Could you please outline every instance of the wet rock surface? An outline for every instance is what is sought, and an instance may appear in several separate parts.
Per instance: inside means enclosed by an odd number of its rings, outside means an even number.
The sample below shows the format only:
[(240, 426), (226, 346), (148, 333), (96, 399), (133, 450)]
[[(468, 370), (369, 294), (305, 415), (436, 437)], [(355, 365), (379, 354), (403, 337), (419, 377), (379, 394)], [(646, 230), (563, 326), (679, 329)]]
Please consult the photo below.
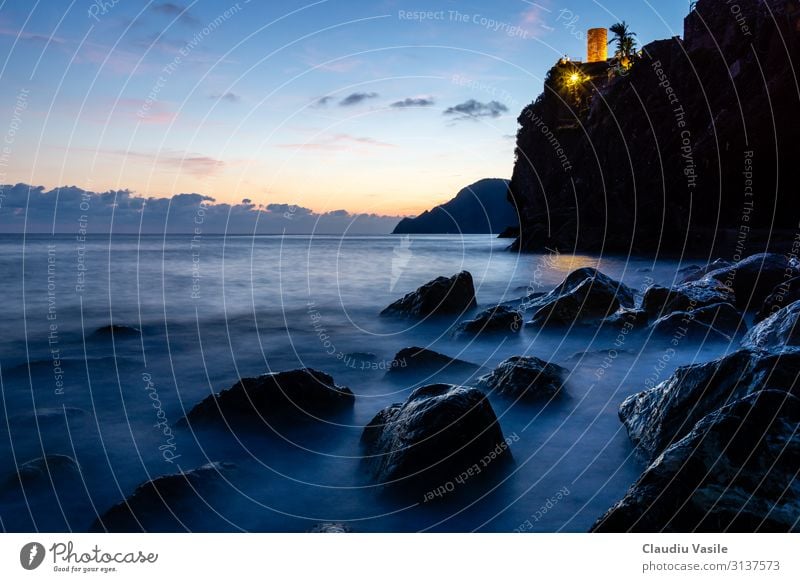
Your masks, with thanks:
[(534, 357), (526, 356), (515, 356), (504, 361), (500, 364), (490, 373), (481, 377), (475, 385), (487, 393), (501, 395), (526, 401), (545, 400), (554, 397), (560, 393), (568, 374), (565, 368)]
[(472, 319), (459, 324), (454, 331), (454, 335), (463, 337), (474, 336), (484, 334), (488, 335), (493, 334), (512, 334), (517, 333), (521, 330), (523, 323), (521, 312), (506, 305), (497, 305), (481, 312)]
[(484, 393), (474, 388), (442, 384), (435, 384), (416, 389), (405, 402), (392, 405), (380, 411), (364, 429), (361, 440), (364, 448), (366, 466), (374, 483), (416, 495), (443, 485), (489, 455), (495, 460), (484, 471), (498, 471), (506, 458), (511, 456), (494, 411)]
[(750, 394), (709, 414), (700, 421), (681, 439), (658, 456), (621, 500), (593, 525), (592, 532), (794, 532), (800, 530), (800, 481), (796, 477), (800, 459), (800, 441), (797, 437), (800, 426), (800, 400), (784, 391), (767, 390)]
[(472, 275), (465, 270), (451, 277), (439, 277), (425, 284), (414, 291), (407, 294), (381, 311), (381, 316), (393, 316), (413, 318), (421, 318), (437, 315), (458, 315), (466, 312), (476, 306), (475, 292)]
[(235, 428), (237, 423), (246, 422), (250, 423), (307, 420), (331, 417), (353, 408), (355, 397), (349, 388), (338, 386), (330, 375), (312, 369), (304, 368), (291, 371), (267, 374), (254, 378), (245, 378), (229, 389), (208, 397), (192, 408), (186, 416), (178, 422), (178, 426), (229, 423)]

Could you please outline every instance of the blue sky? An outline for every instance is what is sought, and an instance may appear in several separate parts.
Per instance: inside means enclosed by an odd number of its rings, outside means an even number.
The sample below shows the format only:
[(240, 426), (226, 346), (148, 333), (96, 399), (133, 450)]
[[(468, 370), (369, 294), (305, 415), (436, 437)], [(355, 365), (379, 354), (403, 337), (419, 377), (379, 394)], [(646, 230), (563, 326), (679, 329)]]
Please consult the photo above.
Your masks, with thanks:
[(680, 34), (688, 2), (552, 0), (449, 1), (260, 1), (198, 0), (193, 2), (73, 1), (4, 1), (0, 6), (0, 132), (7, 126), (0, 168), (0, 183), (29, 183), (51, 188), (65, 184), (96, 191), (128, 189), (144, 197), (196, 192), (226, 202), (291, 203), (321, 212), (340, 209), (379, 214), (413, 214), (451, 198), (461, 187), (484, 177), (510, 177), (517, 114), (541, 92), (544, 73), (562, 54), (583, 58), (585, 29), (625, 19), (638, 34), (640, 43)]

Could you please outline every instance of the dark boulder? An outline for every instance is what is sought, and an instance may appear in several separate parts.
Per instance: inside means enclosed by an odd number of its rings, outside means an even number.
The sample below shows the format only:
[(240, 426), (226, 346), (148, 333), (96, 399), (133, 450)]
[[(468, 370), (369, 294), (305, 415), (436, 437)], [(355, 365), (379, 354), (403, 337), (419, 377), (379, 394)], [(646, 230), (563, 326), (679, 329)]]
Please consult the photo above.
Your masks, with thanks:
[(718, 341), (729, 342), (746, 331), (746, 325), (743, 318), (743, 314), (729, 303), (718, 303), (687, 312), (683, 311), (673, 312), (655, 321), (653, 325), (653, 334), (657, 336), (669, 337), (678, 343), (684, 339), (691, 341)]
[(109, 509), (92, 524), (90, 531), (101, 532), (177, 531), (185, 529), (187, 519), (201, 517), (209, 512), (207, 496), (224, 490), (226, 476), (235, 469), (235, 464), (214, 462), (185, 472), (158, 477), (139, 485), (127, 499)]
[(621, 500), (593, 525), (592, 532), (793, 532), (800, 530), (800, 482), (797, 478), (797, 469), (800, 465), (800, 400), (786, 392), (769, 390), (754, 393), (711, 413), (697, 423), (682, 439), (671, 446), (649, 466)]
[(456, 327), (453, 335), (462, 336), (473, 336), (481, 334), (511, 334), (519, 332), (523, 324), (521, 312), (506, 305), (497, 305), (481, 312), (473, 319), (463, 322)]
[(628, 286), (614, 280), (593, 268), (585, 267), (570, 273), (565, 280), (552, 291), (525, 304), (525, 309), (536, 309), (531, 322), (537, 325), (562, 325), (595, 323), (614, 313), (621, 307), (634, 308), (634, 293)]
[(416, 377), (429, 377), (441, 374), (469, 375), (478, 371), (481, 366), (455, 358), (421, 347), (408, 347), (400, 350), (395, 356), (386, 374), (388, 378), (406, 379)]
[(477, 389), (444, 384), (435, 384), (416, 389), (403, 404), (395, 404), (380, 411), (365, 428), (361, 440), (365, 450), (365, 458), (374, 482), (414, 494), (418, 494), (445, 485), (474, 465), (487, 460), (482, 472), (492, 472), (500, 468), (501, 460), (511, 456), (495, 414), (486, 396)]
[(381, 312), (381, 316), (399, 316), (417, 318), (422, 318), (434, 315), (458, 315), (476, 307), (475, 293), (472, 275), (465, 270), (451, 277), (439, 277), (429, 282), (391, 304)]
[(792, 270), (792, 265), (785, 255), (770, 253), (760, 253), (749, 257), (729, 266), (708, 273), (704, 278), (713, 279), (720, 282), (734, 291), (737, 307), (744, 310), (757, 309), (771, 293), (776, 286), (786, 280), (786, 273)]
[(772, 355), (743, 350), (714, 361), (679, 368), (670, 378), (653, 388), (630, 396), (621, 405), (619, 414), (638, 453), (649, 463), (672, 443), (684, 437), (701, 418), (727, 404), (760, 390), (773, 389), (796, 393), (798, 389), (798, 377), (797, 372), (800, 368), (800, 353)]
[(654, 320), (678, 311), (689, 311), (720, 303), (733, 303), (735, 299), (733, 291), (715, 280), (702, 280), (683, 284), (673, 288), (667, 288), (656, 285), (650, 287), (644, 292), (642, 300), (642, 309)]
[(796, 277), (782, 283), (775, 287), (765, 300), (754, 319), (755, 322), (760, 322), (784, 307), (796, 301), (800, 301), (800, 277)]
[(800, 348), (800, 300), (781, 309), (759, 323), (751, 329), (742, 342), (743, 347), (750, 349), (778, 352)]
[(497, 394), (523, 400), (539, 400), (552, 398), (559, 394), (569, 371), (559, 366), (531, 356), (514, 356), (502, 362), (490, 373), (481, 377), (478, 381), (477, 387), (491, 394)]
[(192, 408), (186, 416), (178, 422), (179, 426), (189, 423), (193, 425), (228, 422), (233, 424), (244, 421), (256, 422), (261, 421), (279, 422), (283, 420), (312, 419), (336, 415), (352, 408), (355, 397), (348, 388), (336, 385), (332, 377), (316, 370), (305, 368), (284, 372), (267, 374), (254, 378), (245, 378), (229, 389), (208, 397)]

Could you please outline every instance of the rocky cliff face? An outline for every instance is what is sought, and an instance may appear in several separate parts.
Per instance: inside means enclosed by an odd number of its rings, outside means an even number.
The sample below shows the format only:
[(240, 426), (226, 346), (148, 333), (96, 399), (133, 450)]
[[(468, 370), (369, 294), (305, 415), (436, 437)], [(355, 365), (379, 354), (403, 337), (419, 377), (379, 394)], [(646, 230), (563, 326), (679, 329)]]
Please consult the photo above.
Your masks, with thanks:
[(627, 74), (594, 74), (585, 84), (591, 100), (575, 103), (559, 81), (560, 67), (555, 67), (546, 78), (544, 94), (521, 112), (510, 197), (521, 210), (521, 235), (514, 247), (526, 250), (640, 251), (753, 253), (786, 236), (775, 229), (797, 230), (800, 214), (796, 190), (800, 176), (800, 84), (798, 72), (800, 17), (797, 0), (737, 0), (736, 5), (715, 0), (700, 0), (685, 20), (684, 37), (649, 43)]

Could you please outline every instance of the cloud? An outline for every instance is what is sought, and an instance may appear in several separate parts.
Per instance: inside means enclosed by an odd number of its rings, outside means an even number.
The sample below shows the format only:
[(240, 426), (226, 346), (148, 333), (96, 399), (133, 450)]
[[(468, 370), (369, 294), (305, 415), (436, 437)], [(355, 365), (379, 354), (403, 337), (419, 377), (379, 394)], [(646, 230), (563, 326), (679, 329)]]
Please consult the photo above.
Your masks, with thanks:
[[(199, 177), (207, 177), (217, 173), (225, 168), (225, 162), (205, 155), (170, 150), (166, 150), (156, 153), (131, 150), (97, 149), (85, 148), (85, 151), (108, 156), (120, 157), (124, 160), (130, 159), (142, 161), (149, 165), (156, 166), (163, 170), (171, 172), (179, 172)], [(72, 152), (81, 148), (71, 148)]]
[(379, 97), (378, 93), (372, 92), (367, 93), (359, 92), (357, 93), (353, 93), (349, 95), (340, 101), (339, 105), (344, 107), (357, 105), (367, 100), (372, 99)]
[(419, 98), (407, 98), (403, 100), (392, 103), (389, 107), (396, 108), (423, 107), (431, 106), (435, 104), (434, 98), (421, 97)]
[(485, 103), (471, 99), (463, 103), (450, 107), (444, 111), (444, 115), (454, 115), (456, 120), (475, 120), (486, 117), (497, 118), (502, 114), (508, 112), (508, 107), (497, 101), (493, 101)]
[(131, 234), (141, 232), (145, 234), (164, 234), (193, 233), (198, 215), (202, 217), (203, 232), (207, 234), (306, 234), (315, 232), (322, 234), (385, 234), (391, 232), (402, 217), (350, 212), (345, 210), (319, 212), (297, 205), (286, 203), (255, 204), (247, 197), (237, 204), (217, 202), (214, 198), (196, 193), (181, 193), (168, 198), (141, 197), (128, 190), (112, 190), (104, 192), (90, 192), (74, 186), (68, 186), (47, 190), (43, 187), (24, 184), (0, 186), (0, 199), (2, 203), (0, 214), (0, 233), (50, 233), (54, 227), (57, 233), (77, 234), (79, 221), (85, 221), (89, 234), (101, 235), (110, 233)]
[(197, 25), (201, 22), (189, 13), (188, 8), (171, 2), (164, 2), (153, 5), (152, 10), (155, 12), (168, 16), (177, 16), (185, 25)]
[(323, 107), (327, 106), (330, 102), (334, 100), (334, 97), (330, 96), (324, 96), (319, 98), (315, 101), (315, 102), (313, 106), (316, 107)]
[(214, 100), (222, 101), (226, 101), (230, 103), (239, 103), (242, 97), (232, 92), (227, 92), (223, 94), (211, 95), (210, 98)]
[(364, 136), (355, 136), (344, 133), (339, 133), (320, 138), (319, 140), (302, 143), (289, 143), (277, 144), (276, 147), (287, 149), (319, 151), (347, 151), (359, 146), (367, 146), (371, 148), (377, 147), (382, 148), (397, 147), (393, 144), (377, 140), (373, 138)]

